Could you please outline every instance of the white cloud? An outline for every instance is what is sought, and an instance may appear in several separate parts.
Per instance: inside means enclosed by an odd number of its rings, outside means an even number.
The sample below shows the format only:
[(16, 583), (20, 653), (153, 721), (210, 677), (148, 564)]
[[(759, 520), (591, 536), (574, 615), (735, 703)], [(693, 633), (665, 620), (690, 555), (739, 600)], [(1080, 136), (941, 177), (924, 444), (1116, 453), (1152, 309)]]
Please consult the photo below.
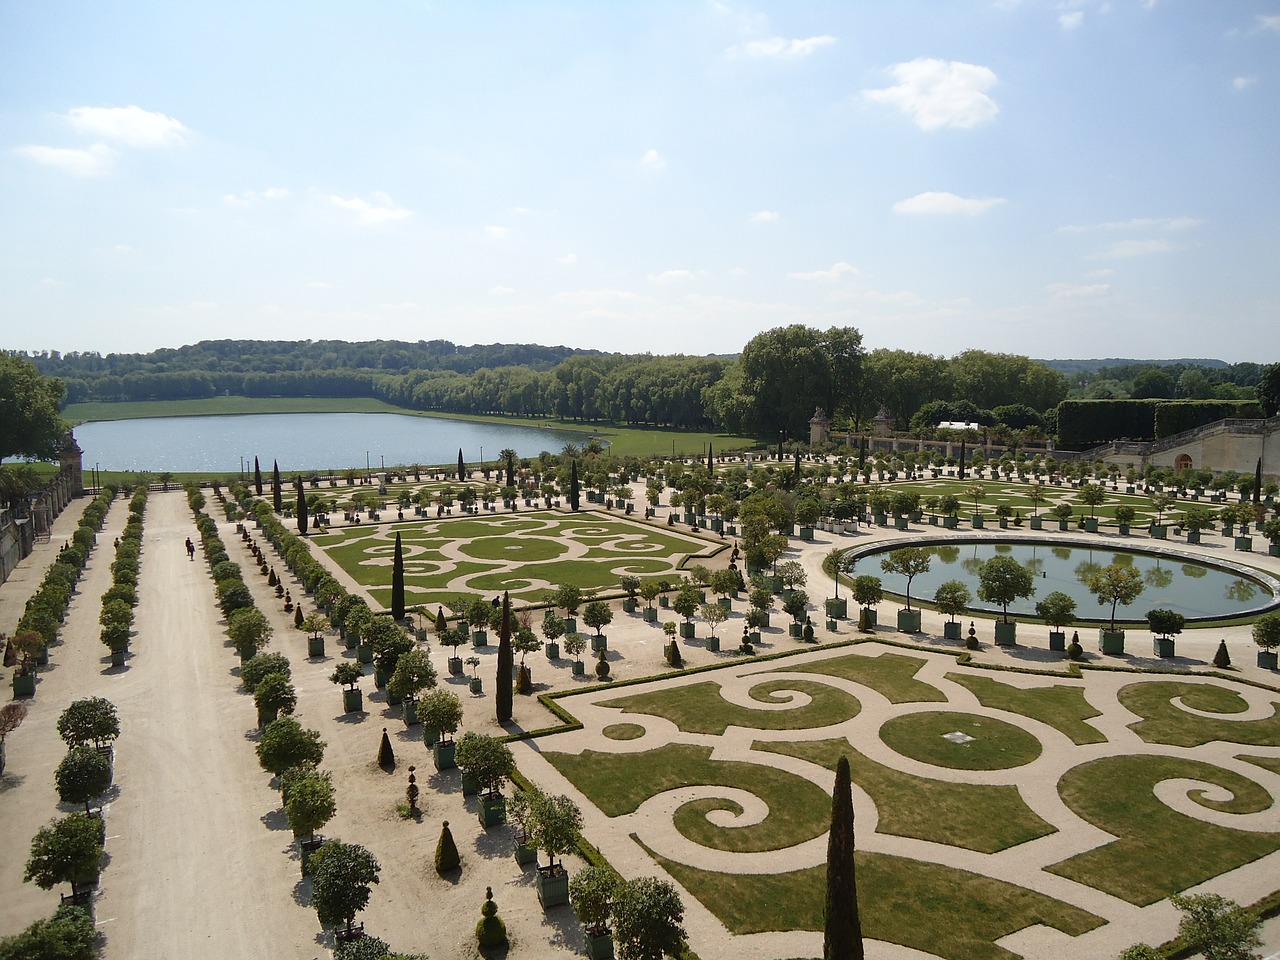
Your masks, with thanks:
[(1280, 32), (1280, 15), (1257, 15), (1257, 29), (1262, 30), (1276, 32)]
[(648, 281), (653, 284), (663, 285), (682, 282), (688, 280), (693, 279), (695, 275), (693, 271), (685, 269), (674, 269), (664, 271), (659, 274), (649, 274)]
[(495, 296), (504, 296), (514, 294), (516, 291), (512, 288), (507, 286), (499, 285), (489, 289), (489, 294)]
[(1107, 278), (1113, 277), (1115, 274), (1115, 270), (1111, 268), (1103, 268), (1091, 271), (1084, 274), (1085, 277), (1090, 279)]
[(571, 252), (556, 258), (559, 264), (567, 266), (575, 264), (578, 258), (575, 253)]
[(247, 190), (238, 195), (232, 194), (225, 194), (222, 199), (223, 203), (232, 206), (248, 206), (259, 201), (284, 199), (291, 196), (291, 192), (287, 188), (270, 187), (262, 191)]
[(189, 131), (180, 121), (160, 113), (148, 111), (135, 105), (121, 108), (80, 107), (70, 110), (68, 116), (73, 128), (80, 132), (136, 148), (146, 148), (182, 145)]
[(998, 82), (995, 73), (988, 67), (955, 61), (921, 58), (894, 66), (889, 73), (899, 82), (888, 88), (863, 91), (863, 96), (870, 100), (895, 106), (910, 116), (921, 130), (931, 131), (943, 127), (969, 128), (993, 120), (1000, 108), (986, 92)]
[(1152, 240), (1124, 240), (1113, 244), (1105, 250), (1093, 255), (1088, 259), (1125, 259), (1152, 254), (1183, 251), (1184, 246), (1165, 239), (1154, 239)]
[(509, 228), (499, 226), (491, 225), (485, 227), (484, 231), (487, 236), (496, 240), (504, 240), (508, 238), (511, 232)]
[(775, 222), (779, 219), (779, 215), (777, 211), (762, 210), (754, 213), (750, 218), (752, 222), (769, 223)]
[(42, 165), (53, 167), (76, 176), (94, 176), (106, 173), (118, 154), (109, 146), (99, 143), (87, 148), (59, 148), (37, 145), (29, 145), (16, 148), (15, 153)]
[(1112, 231), (1125, 230), (1144, 230), (1157, 229), (1171, 232), (1185, 230), (1201, 225), (1204, 220), (1184, 216), (1169, 218), (1134, 218), (1124, 221), (1113, 221), (1090, 225), (1069, 225), (1058, 228), (1057, 233), (1082, 233), (1094, 230)]
[(1258, 77), (1238, 76), (1232, 80), (1234, 89), (1238, 91), (1242, 91), (1256, 84)]
[(382, 192), (375, 192), (372, 196), (374, 203), (359, 197), (347, 199), (334, 195), (330, 197), (331, 204), (355, 213), (360, 223), (375, 224), (403, 219), (412, 215), (412, 211), (394, 204), (388, 195)]
[(812, 281), (832, 282), (840, 280), (843, 276), (860, 276), (860, 270), (845, 262), (838, 262), (829, 269), (806, 272), (794, 272), (787, 275), (789, 279)]
[(726, 52), (729, 57), (743, 57), (755, 59), (794, 59), (807, 57), (821, 48), (834, 44), (836, 40), (835, 36), (823, 35), (800, 39), (789, 39), (778, 37), (753, 41), (732, 47)]
[(1066, 31), (1071, 31), (1076, 29), (1082, 24), (1084, 17), (1084, 12), (1077, 10), (1059, 16), (1058, 21), (1061, 28)]
[(941, 214), (948, 215), (956, 214), (977, 215), (1006, 202), (1003, 198), (966, 198), (947, 192), (928, 191), (893, 204), (893, 212), (902, 214), (923, 215)]
[(1055, 299), (1071, 299), (1094, 298), (1108, 296), (1111, 288), (1109, 284), (1104, 283), (1087, 285), (1081, 284), (1059, 283), (1048, 284), (1047, 289)]
[(665, 169), (667, 164), (664, 158), (660, 155), (656, 149), (649, 149), (644, 154), (639, 162), (641, 166), (647, 169), (655, 171), (660, 171)]

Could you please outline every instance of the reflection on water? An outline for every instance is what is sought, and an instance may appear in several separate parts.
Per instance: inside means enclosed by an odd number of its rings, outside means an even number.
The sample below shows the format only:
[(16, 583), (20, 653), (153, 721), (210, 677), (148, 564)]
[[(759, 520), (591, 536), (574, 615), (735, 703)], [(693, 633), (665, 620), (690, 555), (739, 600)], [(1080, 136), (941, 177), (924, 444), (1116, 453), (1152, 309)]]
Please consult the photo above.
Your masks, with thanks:
[[(1034, 615), (1035, 600), (1059, 590), (1076, 600), (1081, 619), (1109, 619), (1109, 604), (1103, 606), (1090, 594), (1085, 583), (1089, 576), (1114, 563), (1135, 569), (1143, 578), (1144, 592), (1130, 609), (1119, 612), (1136, 618), (1149, 608), (1169, 608), (1191, 619), (1229, 616), (1264, 608), (1274, 601), (1266, 584), (1230, 571), (1179, 558), (1175, 563), (1157, 555), (1081, 547), (988, 541), (937, 544), (927, 548), (933, 557), (930, 570), (913, 578), (911, 595), (930, 599), (942, 582), (954, 579), (965, 583), (976, 597), (978, 572), (985, 561), (997, 555), (1010, 555), (1033, 572), (1036, 594), (1010, 605), (1010, 614)], [(878, 554), (858, 559), (853, 573), (880, 576), (886, 591), (903, 594), (906, 582), (901, 578), (881, 573)], [(975, 609), (996, 609), (974, 600)]]

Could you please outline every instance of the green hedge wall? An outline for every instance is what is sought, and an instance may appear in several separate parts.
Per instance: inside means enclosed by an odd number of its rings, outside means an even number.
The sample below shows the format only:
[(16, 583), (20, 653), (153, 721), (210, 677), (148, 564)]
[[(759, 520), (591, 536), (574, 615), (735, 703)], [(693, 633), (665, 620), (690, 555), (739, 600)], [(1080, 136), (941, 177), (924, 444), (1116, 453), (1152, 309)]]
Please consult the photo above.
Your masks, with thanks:
[(1219, 420), (1233, 418), (1258, 419), (1262, 417), (1262, 408), (1256, 401), (1244, 400), (1187, 400), (1183, 401), (1161, 401), (1157, 408), (1155, 418), (1155, 439), (1161, 439)]
[(1155, 425), (1156, 409), (1161, 400), (1068, 400), (1060, 403), (1057, 409), (1058, 442), (1063, 449), (1083, 450), (1115, 440), (1149, 441), (1155, 438)]

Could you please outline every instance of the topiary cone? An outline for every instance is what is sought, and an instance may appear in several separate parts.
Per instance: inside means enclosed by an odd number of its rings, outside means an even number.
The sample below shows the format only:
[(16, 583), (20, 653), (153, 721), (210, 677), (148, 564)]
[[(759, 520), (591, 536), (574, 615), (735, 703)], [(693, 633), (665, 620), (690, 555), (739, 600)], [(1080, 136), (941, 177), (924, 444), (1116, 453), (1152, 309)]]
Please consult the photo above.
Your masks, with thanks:
[(1231, 666), (1231, 660), (1224, 640), (1220, 640), (1220, 644), (1214, 656), (1213, 661), (1214, 666), (1220, 668), (1226, 668)]
[(388, 735), (387, 728), (383, 727), (382, 736), (378, 754), (378, 766), (387, 772), (392, 772), (395, 768), (396, 762), (391, 742)]
[(448, 821), (444, 821), (440, 837), (435, 852), (435, 868), (438, 874), (443, 875), (460, 867), (460, 859), (458, 851), (450, 830)]

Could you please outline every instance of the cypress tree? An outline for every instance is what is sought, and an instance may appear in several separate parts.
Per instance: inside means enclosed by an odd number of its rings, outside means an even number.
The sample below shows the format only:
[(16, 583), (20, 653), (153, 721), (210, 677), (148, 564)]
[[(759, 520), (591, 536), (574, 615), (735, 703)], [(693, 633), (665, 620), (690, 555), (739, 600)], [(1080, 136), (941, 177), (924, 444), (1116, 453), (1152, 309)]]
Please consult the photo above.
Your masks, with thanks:
[(1262, 459), (1258, 458), (1255, 470), (1255, 481), (1252, 492), (1252, 500), (1255, 505), (1259, 504), (1260, 500), (1262, 484)]
[(465, 466), (462, 449), (459, 447), (457, 470), (457, 477), (460, 482), (465, 480)]
[(966, 475), (965, 460), (965, 449), (966, 445), (963, 437), (960, 444), (959, 461), (959, 479), (965, 479)]
[(847, 757), (842, 755), (837, 765), (828, 851), (824, 946), (824, 960), (865, 960), (856, 890), (854, 855), (854, 815), (851, 792), (850, 771)]
[(515, 487), (515, 456), (513, 451), (508, 453), (506, 461), (506, 485), (510, 487)]
[(282, 499), (281, 480), (278, 465), (278, 461), (273, 461), (273, 505), (274, 511), (278, 514), (282, 512)]
[(509, 593), (504, 591), (502, 609), (499, 645), (497, 659), (496, 702), (496, 718), (501, 725), (511, 722), (513, 711), (513, 651), (511, 641), (511, 623)]
[(258, 457), (255, 454), (254, 461), (254, 482), (256, 495), (261, 497), (263, 492), (263, 484), (261, 471)]
[(442, 637), (447, 629), (447, 619), (444, 613), (442, 605), (438, 605), (438, 609), (435, 621), (435, 628), (438, 636)]
[(391, 601), (390, 605), (392, 618), (397, 621), (403, 620), (405, 613), (405, 596), (404, 569), (401, 534), (397, 531), (395, 541), (391, 587)]
[(579, 481), (576, 460), (572, 462), (570, 483), (569, 500), (570, 509), (575, 512), (579, 510), (580, 502)]
[(712, 444), (708, 440), (707, 465), (708, 474), (714, 475)]
[(301, 535), (306, 537), (309, 527), (309, 519), (308, 508), (304, 490), (304, 485), (300, 477), (296, 478), (297, 492), (297, 507), (296, 511), (298, 528)]

